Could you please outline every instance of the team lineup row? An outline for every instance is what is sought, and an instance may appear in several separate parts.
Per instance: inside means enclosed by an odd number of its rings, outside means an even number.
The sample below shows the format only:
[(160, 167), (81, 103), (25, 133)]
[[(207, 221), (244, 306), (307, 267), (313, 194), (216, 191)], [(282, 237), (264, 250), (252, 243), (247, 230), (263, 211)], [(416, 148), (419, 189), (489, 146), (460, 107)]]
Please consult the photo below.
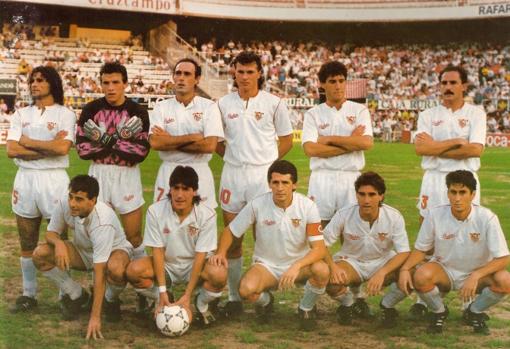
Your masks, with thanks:
[[(199, 293), (196, 306), (201, 322), (208, 323), (213, 317), (206, 304), (219, 294), (222, 277), (227, 277), (229, 300), (222, 309), (224, 315), (231, 316), (242, 311), (242, 299), (250, 299), (263, 309), (270, 309), (271, 297), (261, 285), (272, 287), (279, 283), (285, 288), (296, 279), (296, 268), (272, 270), (257, 264), (243, 276), (260, 275), (261, 280), (246, 284), (240, 283), (242, 274), (242, 218), (249, 222), (245, 208), (270, 192), (272, 179), (267, 177), (269, 166), (288, 152), (292, 145), (292, 133), (287, 108), (280, 98), (260, 90), (262, 82), (260, 57), (245, 51), (237, 56), (234, 66), (237, 90), (214, 103), (194, 94), (201, 74), (199, 65), (191, 59), (180, 60), (174, 67), (175, 98), (157, 103), (150, 121), (146, 111), (124, 95), (127, 73), (122, 64), (106, 63), (99, 72), (105, 97), (85, 105), (76, 127), (74, 114), (62, 106), (63, 93), (60, 77), (51, 67), (38, 67), (31, 73), (30, 84), (34, 105), (18, 110), (12, 119), (6, 150), (19, 167), (14, 184), (12, 203), (20, 234), (23, 295), (17, 299), (13, 311), (29, 310), (36, 306), (37, 285), (32, 257), (36, 245), (41, 218), (50, 219), (69, 183), (65, 169), (68, 165), (67, 153), (74, 141), (80, 158), (93, 160), (88, 173), (99, 182), (98, 201), (106, 203), (117, 212), (128, 242), (134, 247), (133, 259), (128, 266), (142, 273), (139, 289), (151, 289), (154, 277), (163, 291), (166, 280), (180, 280), (184, 271), (191, 273), (184, 298), (178, 301), (189, 308), (191, 291), (195, 288), (201, 275), (206, 282)], [(359, 193), (354, 184), (364, 166), (363, 152), (373, 145), (369, 110), (364, 105), (345, 100), (346, 68), (340, 62), (327, 62), (320, 68), (319, 77), (327, 101), (308, 111), (305, 117), (302, 142), (305, 154), (310, 157), (311, 176), (308, 196), (315, 201), (319, 223), (326, 227), (337, 211), (357, 205)], [(479, 204), (479, 184), (476, 174), (485, 139), (485, 115), (483, 111), (463, 101), (468, 76), (461, 67), (448, 66), (441, 74), (442, 105), (420, 113), (415, 147), (418, 154), (423, 156), (422, 166), (425, 171), (418, 208), (424, 218), (432, 208), (450, 203), (445, 183), (447, 173), (458, 170), (469, 170), (476, 183), (471, 187), (460, 181), (473, 195), (474, 204)], [(154, 192), (156, 204), (148, 210), (147, 221), (153, 213), (156, 223), (168, 215), (180, 225), (189, 217), (178, 219), (177, 203), (162, 200), (171, 190), (168, 179), (178, 165), (190, 166), (198, 178), (198, 193), (204, 201), (196, 207), (216, 208), (214, 182), (208, 163), (214, 151), (223, 157), (225, 164), (221, 178), (219, 194), (226, 231), (230, 231), (232, 240), (224, 254), (228, 261), (212, 256), (207, 264), (204, 245), (177, 244), (171, 247), (153, 246), (153, 261), (147, 260), (142, 242), (142, 191), (138, 164), (147, 156), (150, 147), (159, 151), (163, 162), (159, 170)], [(177, 255), (188, 249), (202, 255), (201, 266), (215, 267), (215, 272), (202, 273), (196, 258), (185, 268), (158, 274), (155, 257), (160, 247), (160, 258), (174, 248)], [(324, 292), (324, 272), (329, 273), (328, 263), (308, 271), (317, 274), (307, 282), (299, 314), (305, 323), (313, 322), (313, 296)], [(351, 274), (330, 269), (334, 284), (356, 275), (355, 284), (368, 280), (369, 294), (379, 282), (381, 274), (363, 274), (362, 267), (352, 267)], [(61, 281), (62, 301), (71, 308), (87, 297), (78, 289), (53, 268), (55, 279)], [(124, 285), (109, 272), (104, 305), (110, 313), (119, 313), (118, 294)], [(96, 338), (100, 333), (101, 301), (94, 299), (87, 336)], [(103, 278), (94, 283), (98, 295), (104, 293), (104, 274), (111, 262), (93, 257), (91, 267)], [(285, 230), (286, 209), (276, 219), (263, 219), (274, 229)], [(309, 240), (313, 257), (303, 258), (314, 265), (321, 239), (311, 236)], [(403, 252), (396, 249), (398, 258), (387, 262), (394, 272), (404, 261)], [(422, 299), (434, 314), (445, 314), (445, 309), (433, 302)], [(496, 294), (505, 294), (506, 273), (496, 288)], [(506, 263), (506, 256), (496, 255), (490, 250), (491, 262)], [(480, 278), (494, 277), (496, 269), (475, 274)], [(127, 252), (115, 265), (126, 267), (129, 260)], [(336, 293), (339, 299), (351, 293), (341, 286)], [(263, 256), (275, 246), (270, 243), (259, 248)], [(483, 316), (474, 316), (481, 329), (486, 329)], [(46, 240), (56, 251), (57, 235)], [(259, 242), (259, 221), (251, 216)], [(190, 225), (188, 234), (195, 236), (200, 229)], [(169, 301), (162, 290), (159, 304)], [(150, 226), (147, 222), (144, 240), (148, 239)], [(361, 260), (373, 258), (364, 250)], [(300, 227), (300, 217), (289, 222)], [(348, 298), (341, 306), (351, 310)], [(173, 230), (168, 225), (166, 236), (170, 237)], [(150, 212), (158, 204), (161, 212)], [(476, 306), (473, 314), (480, 314), (480, 308)], [(385, 231), (378, 239), (386, 240)], [(275, 204), (279, 194), (273, 192)], [(222, 267), (228, 269), (223, 276)]]

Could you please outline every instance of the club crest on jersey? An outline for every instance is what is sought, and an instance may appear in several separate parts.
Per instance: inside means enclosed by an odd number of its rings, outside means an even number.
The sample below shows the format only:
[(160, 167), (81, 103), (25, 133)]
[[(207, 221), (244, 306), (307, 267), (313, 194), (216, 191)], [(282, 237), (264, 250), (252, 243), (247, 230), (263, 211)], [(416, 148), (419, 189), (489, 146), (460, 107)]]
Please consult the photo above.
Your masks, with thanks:
[(200, 229), (192, 224), (194, 223), (192, 223), (188, 225), (188, 233), (190, 236), (194, 236), (198, 234), (199, 230)]
[(438, 126), (439, 126), (445, 121), (441, 120), (436, 120), (438, 121), (432, 121), (432, 125), (437, 127)]
[(52, 130), (55, 128), (57, 124), (54, 122), (47, 122), (47, 129), (51, 131)]
[(22, 128), (28, 127), (30, 124), (30, 122), (23, 122), (22, 124)]
[(128, 195), (125, 195), (124, 197), (124, 201), (128, 201), (127, 202), (132, 200), (134, 197), (134, 195), (132, 194)]
[(389, 233), (385, 233), (381, 232), (379, 233), (378, 234), (378, 238), (380, 241), (384, 241), (387, 238), (388, 234)]
[(466, 127), (468, 125), (469, 121), (468, 119), (458, 119), (459, 126), (462, 128)]
[(167, 117), (169, 118), (165, 118), (164, 121), (165, 124), (171, 124), (169, 123), (175, 122), (175, 118), (171, 117)]
[(166, 225), (163, 230), (163, 234), (167, 235), (170, 234), (170, 230)]
[(349, 124), (354, 125), (354, 124), (356, 120), (356, 116), (347, 116), (346, 119)]
[(275, 224), (276, 222), (273, 220), (267, 219), (263, 221), (264, 224), (268, 226), (271, 226)]
[(231, 113), (227, 115), (227, 118), (232, 120), (235, 119), (236, 119), (240, 116), (236, 113)]
[(192, 114), (194, 118), (196, 121), (200, 121), (202, 119), (203, 113), (201, 112), (196, 112)]
[(295, 218), (291, 219), (293, 226), (297, 228), (300, 226), (301, 221), (302, 220), (298, 218)]
[(352, 234), (347, 233), (346, 236), (351, 240), (360, 240), (361, 238), (360, 236)]
[(479, 233), (473, 232), (475, 233), (469, 233), (470, 237), (471, 240), (476, 243), (477, 242), (479, 242), (480, 238), (480, 233)]
[(443, 232), (442, 239), (446, 240), (450, 240), (455, 238), (455, 233), (444, 233)]
[(263, 117), (264, 113), (262, 112), (255, 112), (254, 114), (257, 121), (261, 120)]
[(331, 125), (328, 123), (324, 123), (322, 124), (321, 124), (317, 127), (320, 127), (318, 128), (322, 130), (327, 128)]

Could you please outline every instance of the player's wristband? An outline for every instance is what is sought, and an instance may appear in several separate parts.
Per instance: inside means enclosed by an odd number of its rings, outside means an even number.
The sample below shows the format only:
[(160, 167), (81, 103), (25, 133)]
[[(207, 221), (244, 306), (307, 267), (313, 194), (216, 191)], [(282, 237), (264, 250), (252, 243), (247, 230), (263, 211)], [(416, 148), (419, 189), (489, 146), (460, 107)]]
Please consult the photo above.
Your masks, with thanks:
[(158, 287), (159, 293), (165, 293), (167, 290), (166, 286), (160, 286)]

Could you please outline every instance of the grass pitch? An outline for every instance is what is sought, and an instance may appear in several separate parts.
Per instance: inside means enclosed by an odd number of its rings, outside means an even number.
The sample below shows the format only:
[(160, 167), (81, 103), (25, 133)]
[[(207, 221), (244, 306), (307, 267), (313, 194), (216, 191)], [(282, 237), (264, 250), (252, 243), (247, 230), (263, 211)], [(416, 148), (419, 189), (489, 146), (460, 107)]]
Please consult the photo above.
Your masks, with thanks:
[[(424, 333), (425, 324), (412, 322), (406, 313), (413, 299), (407, 299), (397, 307), (401, 314), (399, 326), (391, 330), (379, 329), (377, 319), (369, 321), (357, 321), (354, 326), (342, 327), (336, 324), (335, 315), (336, 304), (324, 296), (319, 300), (320, 329), (312, 333), (298, 332), (295, 311), (302, 292), (300, 287), (288, 292), (275, 293), (276, 301), (274, 319), (270, 324), (259, 325), (254, 320), (252, 308), (247, 306), (247, 312), (239, 320), (221, 322), (214, 328), (207, 330), (192, 329), (183, 337), (172, 339), (161, 336), (153, 327), (151, 322), (136, 317), (134, 313), (134, 291), (130, 286), (121, 296), (123, 303), (123, 320), (116, 324), (103, 323), (103, 332), (105, 339), (99, 342), (86, 342), (84, 338), (89, 315), (82, 315), (78, 322), (61, 322), (56, 288), (43, 277), (39, 276), (39, 311), (34, 314), (9, 315), (7, 308), (21, 292), (21, 280), (18, 257), (19, 246), (15, 222), (10, 205), (12, 185), (17, 167), (6, 157), (5, 148), (0, 148), (0, 240), (2, 247), (0, 251), (0, 348), (156, 348), (174, 346), (178, 348), (345, 348), (349, 347), (370, 348), (510, 348), (510, 301), (504, 301), (489, 311), (491, 318), (489, 325), (492, 331), (490, 336), (476, 336), (471, 333), (471, 329), (460, 324), (460, 303), (455, 294), (450, 294), (447, 299), (451, 312), (444, 334), (440, 336), (431, 336)], [(401, 211), (404, 216), (411, 244), (415, 240), (418, 227), (418, 212), (416, 206), (422, 174), (420, 158), (416, 156), (412, 145), (376, 143), (373, 149), (367, 152), (365, 170), (377, 171), (385, 178), (387, 186), (385, 202)], [(493, 210), (498, 216), (508, 240), (510, 236), (510, 151), (506, 148), (487, 148), (482, 158), (482, 168), (479, 174), (482, 187), (482, 204)], [(152, 202), (153, 185), (160, 162), (157, 152), (152, 152), (141, 166), (144, 195), (147, 203)], [(308, 161), (298, 144), (285, 158), (297, 165), (299, 173), (298, 191), (306, 194), (309, 176)], [(87, 172), (89, 162), (80, 160), (73, 149), (71, 156), (70, 176)], [(221, 175), (222, 161), (216, 155), (210, 163), (217, 184)], [(245, 266), (248, 266), (253, 243), (250, 233), (245, 240)], [(90, 276), (80, 272), (73, 272), (73, 276), (81, 280), (84, 285), (91, 282)], [(380, 297), (374, 297), (368, 300), (377, 316)], [(221, 214), (217, 217), (219, 232), (222, 227)]]

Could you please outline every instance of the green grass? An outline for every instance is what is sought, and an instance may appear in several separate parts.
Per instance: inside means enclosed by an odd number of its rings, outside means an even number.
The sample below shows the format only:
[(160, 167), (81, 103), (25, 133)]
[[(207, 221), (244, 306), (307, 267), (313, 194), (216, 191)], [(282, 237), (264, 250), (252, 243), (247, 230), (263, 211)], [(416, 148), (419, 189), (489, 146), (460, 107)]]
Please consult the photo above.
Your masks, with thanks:
[[(286, 293), (276, 293), (275, 318), (270, 324), (260, 325), (255, 322), (251, 306), (247, 306), (247, 313), (238, 321), (220, 323), (217, 327), (206, 331), (192, 330), (185, 336), (175, 339), (162, 338), (153, 328), (151, 324), (134, 316), (134, 291), (130, 288), (122, 295), (124, 320), (119, 324), (103, 323), (104, 342), (86, 344), (83, 338), (87, 323), (87, 316), (82, 316), (79, 322), (68, 323), (60, 322), (56, 288), (43, 278), (39, 276), (39, 312), (35, 314), (8, 315), (7, 307), (19, 293), (21, 284), (18, 257), (18, 241), (14, 218), (10, 205), (12, 185), (17, 167), (6, 156), (3, 146), (0, 151), (0, 240), (2, 247), (0, 254), (0, 348), (148, 348), (166, 346), (189, 348), (353, 348), (475, 348), (479, 347), (500, 348), (510, 348), (509, 316), (510, 302), (506, 301), (495, 307), (494, 312), (505, 316), (492, 315), (490, 323), (494, 336), (481, 337), (472, 335), (468, 327), (460, 325), (460, 303), (454, 294), (448, 295), (451, 313), (447, 326), (446, 335), (435, 337), (424, 334), (424, 325), (411, 322), (405, 313), (413, 300), (407, 298), (398, 308), (401, 313), (401, 322), (397, 328), (389, 331), (379, 329), (376, 321), (361, 322), (354, 326), (343, 328), (335, 324), (335, 304), (326, 297), (321, 298), (321, 329), (315, 333), (301, 333), (296, 331), (297, 323), (294, 314), (299, 299), (302, 293), (299, 288)], [(422, 175), (420, 161), (411, 145), (376, 143), (373, 149), (366, 153), (366, 169), (378, 172), (385, 178), (387, 186), (385, 202), (401, 211), (404, 216), (411, 244), (415, 240), (418, 228), (418, 213), (416, 206)], [(497, 213), (508, 241), (510, 236), (510, 150), (502, 148), (487, 148), (482, 158), (482, 167), (479, 173), (482, 187), (482, 204)], [(160, 161), (156, 152), (152, 152), (141, 166), (144, 196), (147, 203), (152, 202), (153, 187)], [(286, 158), (297, 165), (299, 173), (298, 191), (306, 194), (309, 175), (308, 160), (296, 144)], [(88, 172), (89, 162), (81, 161), (72, 150), (69, 176)], [(216, 155), (210, 163), (217, 184), (221, 175), (222, 161)], [(245, 268), (249, 265), (253, 243), (250, 233), (245, 238)], [(380, 297), (373, 297), (369, 301), (377, 314)], [(82, 273), (72, 273), (85, 283), (90, 282), (90, 277)], [(218, 214), (218, 226), (221, 232), (222, 218)]]

